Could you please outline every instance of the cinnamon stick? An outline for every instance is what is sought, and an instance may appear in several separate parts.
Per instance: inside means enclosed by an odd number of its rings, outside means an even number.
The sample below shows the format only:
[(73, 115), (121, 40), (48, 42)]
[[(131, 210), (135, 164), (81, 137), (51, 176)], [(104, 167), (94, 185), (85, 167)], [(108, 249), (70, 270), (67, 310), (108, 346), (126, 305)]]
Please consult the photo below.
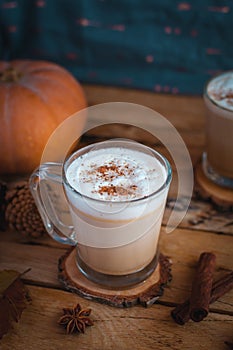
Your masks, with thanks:
[(177, 323), (180, 325), (184, 325), (185, 323), (189, 321), (190, 317), (189, 308), (190, 310), (190, 303), (189, 299), (184, 302), (180, 304), (179, 304), (171, 311), (171, 315), (172, 317), (175, 321)]
[(191, 319), (196, 322), (199, 322), (208, 315), (213, 279), (213, 277), (216, 261), (216, 257), (213, 253), (205, 252), (200, 255), (198, 262), (196, 273), (195, 277), (193, 281), (190, 299), (190, 308), (189, 310)]
[[(211, 293), (210, 304), (214, 303), (217, 300), (232, 289), (233, 287), (233, 271), (229, 272), (231, 273), (226, 274), (219, 279), (214, 282), (212, 288)], [(184, 303), (177, 305), (175, 309), (172, 310), (171, 314), (173, 318), (178, 324), (183, 325), (187, 322), (189, 321), (190, 317), (189, 308), (190, 310), (190, 301), (189, 299), (184, 302)]]

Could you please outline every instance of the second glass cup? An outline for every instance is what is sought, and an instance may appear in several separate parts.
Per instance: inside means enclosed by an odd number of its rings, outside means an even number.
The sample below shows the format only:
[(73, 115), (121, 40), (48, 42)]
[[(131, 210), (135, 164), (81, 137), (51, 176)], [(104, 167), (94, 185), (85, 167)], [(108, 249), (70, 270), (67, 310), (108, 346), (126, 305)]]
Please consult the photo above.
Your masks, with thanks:
[(206, 108), (206, 151), (203, 156), (203, 169), (207, 177), (215, 183), (221, 186), (233, 188), (233, 71), (229, 71), (218, 75), (210, 80), (205, 87), (204, 96), (204, 100)]

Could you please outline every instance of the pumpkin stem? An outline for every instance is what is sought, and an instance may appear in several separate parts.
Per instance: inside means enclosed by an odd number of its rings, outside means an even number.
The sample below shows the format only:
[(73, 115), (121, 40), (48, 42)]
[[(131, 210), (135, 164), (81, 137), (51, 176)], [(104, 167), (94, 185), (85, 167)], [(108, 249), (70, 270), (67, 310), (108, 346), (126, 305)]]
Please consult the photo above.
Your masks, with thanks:
[(9, 67), (4, 70), (5, 71), (0, 72), (0, 81), (3, 82), (15, 82), (19, 81), (22, 76), (22, 73), (17, 71), (16, 69), (12, 67)]

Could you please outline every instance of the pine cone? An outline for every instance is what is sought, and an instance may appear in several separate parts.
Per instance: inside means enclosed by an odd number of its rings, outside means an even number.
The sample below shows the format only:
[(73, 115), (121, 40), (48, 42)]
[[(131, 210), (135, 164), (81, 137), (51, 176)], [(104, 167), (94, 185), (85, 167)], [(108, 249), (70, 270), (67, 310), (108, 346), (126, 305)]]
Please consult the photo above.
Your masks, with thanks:
[(10, 228), (19, 232), (24, 236), (28, 236), (36, 238), (41, 236), (45, 233), (45, 229), (42, 221), (30, 191), (29, 186), (27, 181), (22, 181), (13, 188), (7, 191), (5, 199), (6, 201), (5, 219)]

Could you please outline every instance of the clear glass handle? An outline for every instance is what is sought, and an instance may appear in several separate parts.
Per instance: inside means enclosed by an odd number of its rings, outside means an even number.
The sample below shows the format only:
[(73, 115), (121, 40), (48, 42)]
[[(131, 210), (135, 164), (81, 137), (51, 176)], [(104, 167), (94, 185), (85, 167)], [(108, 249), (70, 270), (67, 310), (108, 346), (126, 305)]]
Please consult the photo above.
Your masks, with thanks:
[(70, 225), (72, 222), (69, 209), (62, 186), (62, 164), (58, 163), (43, 163), (31, 176), (29, 182), (30, 189), (44, 224), (47, 231), (52, 238), (58, 242), (71, 245), (75, 245), (76, 243), (74, 239), (75, 236), (74, 227)]

